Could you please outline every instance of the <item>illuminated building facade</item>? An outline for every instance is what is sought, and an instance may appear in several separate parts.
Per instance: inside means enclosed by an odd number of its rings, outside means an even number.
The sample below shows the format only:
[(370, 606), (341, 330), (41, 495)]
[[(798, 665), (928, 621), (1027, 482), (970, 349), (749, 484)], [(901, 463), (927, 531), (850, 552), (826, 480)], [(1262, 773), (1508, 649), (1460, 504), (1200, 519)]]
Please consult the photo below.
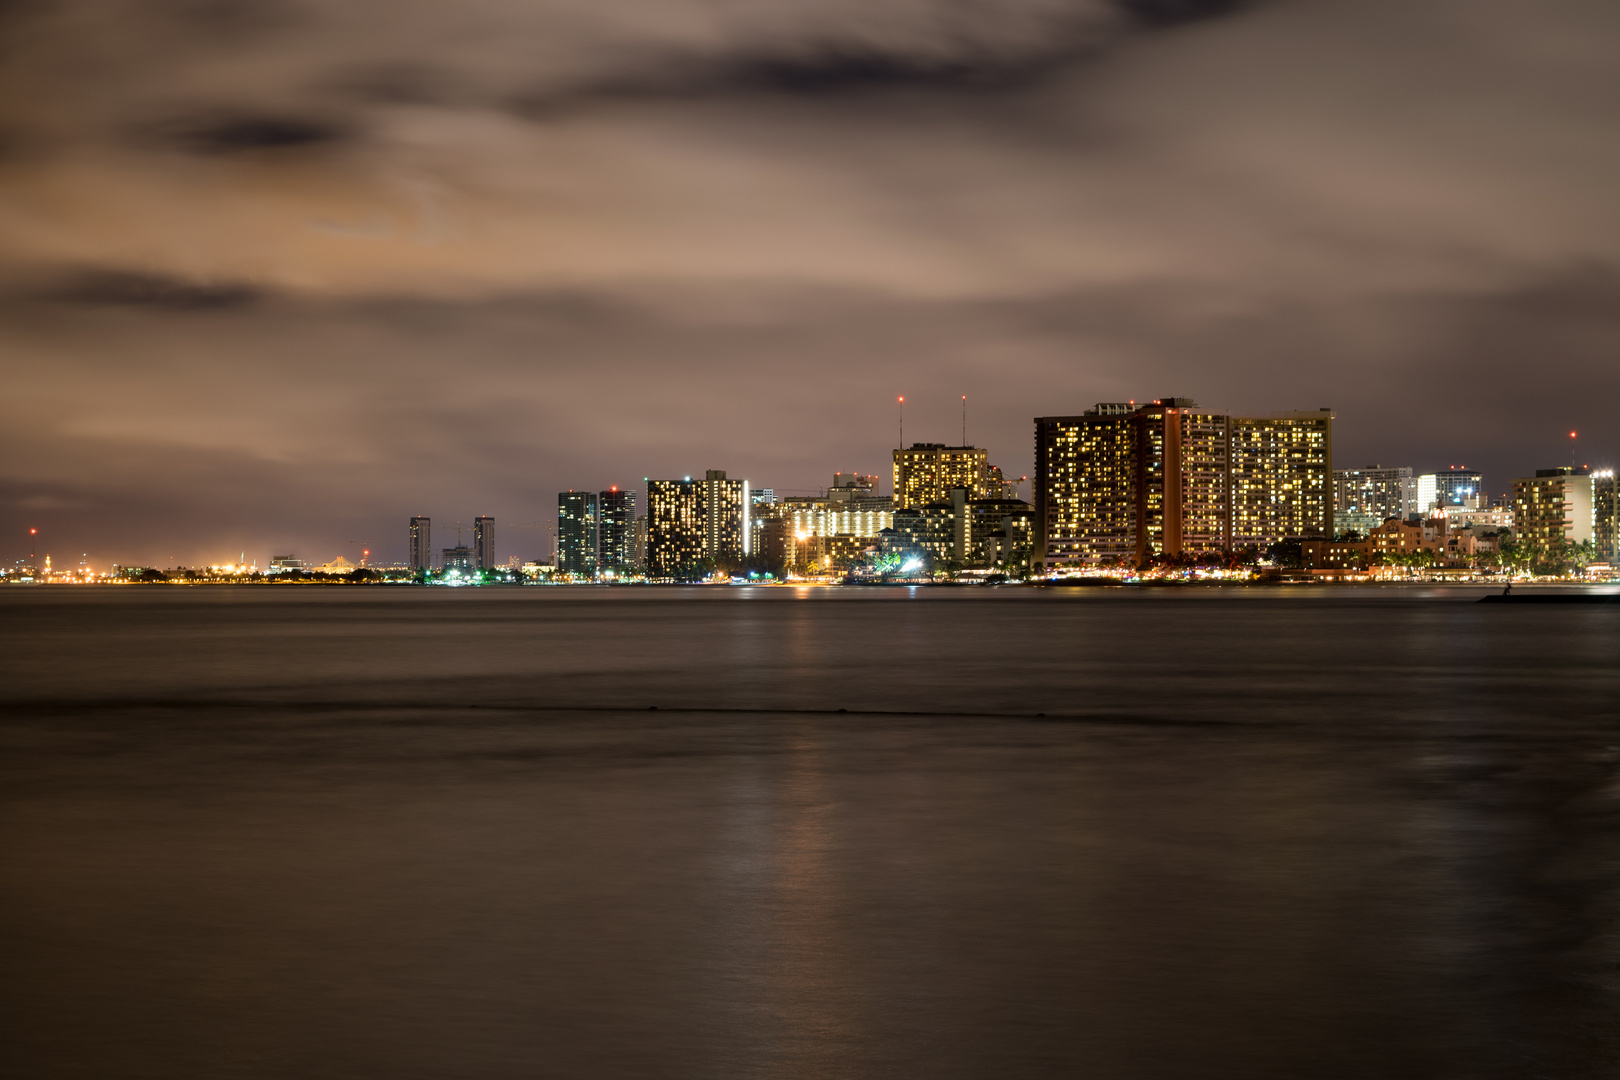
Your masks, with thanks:
[(1617, 491), (1617, 478), (1613, 468), (1591, 473), (1594, 525), (1594, 544), (1598, 559), (1613, 563), (1620, 560), (1620, 495)]
[(1584, 467), (1563, 467), (1537, 471), (1534, 477), (1515, 480), (1513, 484), (1514, 533), (1517, 539), (1534, 544), (1548, 545), (1564, 540), (1579, 543), (1594, 539), (1594, 520), (1593, 479)]
[(923, 552), (940, 564), (956, 561), (956, 549), (957, 537), (955, 504), (948, 500), (940, 500), (913, 507), (909, 507), (895, 511), (893, 528), (899, 536), (905, 549)]
[(1334, 470), (1334, 528), (1336, 532), (1356, 531), (1364, 534), (1390, 518), (1405, 518), (1418, 512), (1417, 482), (1411, 467), (1386, 468), (1375, 464), (1363, 469)]
[(1437, 510), (1444, 510), (1456, 508), (1473, 510), (1481, 507), (1483, 498), (1482, 477), (1479, 472), (1462, 468), (1453, 468), (1419, 476), (1417, 480), (1417, 492), (1418, 512), (1424, 514)]
[(1032, 561), (1044, 569), (1142, 563), (1156, 556), (1206, 556), (1250, 545), (1264, 547), (1288, 537), (1333, 534), (1332, 413), (1328, 410), (1239, 418), (1202, 408), (1189, 398), (1161, 398), (1144, 405), (1103, 403), (1082, 415), (1036, 418)]
[(598, 494), (598, 521), (597, 567), (599, 571), (617, 576), (633, 573), (639, 565), (636, 554), (636, 492), (623, 490), (615, 486)]
[(1049, 566), (1114, 564), (1131, 560), (1135, 548), (1134, 445), (1135, 441), (1134, 406), (1123, 403), (1100, 403), (1081, 416), (1037, 418), (1035, 422), (1034, 559)]
[(1229, 545), (1229, 445), (1228, 416), (1203, 410), (1190, 398), (1163, 398), (1137, 409), (1135, 416), (1135, 556), (1138, 563), (1156, 555), (1201, 555), (1223, 552)]
[(704, 534), (702, 510), (702, 484), (687, 478), (676, 481), (648, 480), (648, 501), (646, 555), (647, 573), (653, 577), (674, 577), (691, 572), (704, 557)]
[(884, 529), (893, 526), (894, 516), (893, 510), (849, 510), (826, 505), (810, 506), (789, 504), (783, 516), (788, 521), (790, 530), (796, 537), (846, 535), (860, 537), (875, 537)]
[(1287, 537), (1334, 536), (1331, 454), (1332, 411), (1324, 409), (1313, 412), (1282, 413), (1264, 417), (1232, 417), (1230, 423), (1231, 498), (1230, 547), (1254, 546), (1264, 548)]
[(948, 500), (950, 488), (961, 487), (970, 491), (973, 497), (998, 497), (1002, 494), (999, 470), (992, 471), (985, 448), (927, 443), (915, 443), (908, 449), (896, 449), (893, 453), (894, 490), (893, 503), (895, 508), (913, 507)]
[(474, 549), (465, 545), (459, 545), (453, 548), (442, 549), (442, 566), (445, 572), (455, 571), (459, 573), (469, 573), (476, 567), (476, 553)]
[(708, 470), (703, 485), (702, 511), (704, 552), (707, 557), (723, 563), (737, 563), (750, 554), (752, 547), (752, 507), (748, 481), (740, 479), (728, 479), (725, 470)]
[(601, 513), (598, 493), (583, 491), (569, 491), (558, 493), (557, 566), (559, 571), (585, 577), (595, 578), (598, 568)]
[(492, 516), (477, 516), (474, 521), (473, 531), (474, 547), (477, 565), (481, 569), (492, 569), (496, 568), (495, 553), (495, 524)]
[(410, 519), (409, 534), (409, 566), (414, 570), (427, 570), (432, 568), (431, 526), (431, 518), (422, 516), (417, 516)]
[(648, 575), (655, 577), (692, 576), (706, 559), (723, 565), (738, 563), (752, 552), (752, 506), (748, 481), (728, 478), (724, 470), (709, 470), (703, 480), (648, 481), (647, 554)]

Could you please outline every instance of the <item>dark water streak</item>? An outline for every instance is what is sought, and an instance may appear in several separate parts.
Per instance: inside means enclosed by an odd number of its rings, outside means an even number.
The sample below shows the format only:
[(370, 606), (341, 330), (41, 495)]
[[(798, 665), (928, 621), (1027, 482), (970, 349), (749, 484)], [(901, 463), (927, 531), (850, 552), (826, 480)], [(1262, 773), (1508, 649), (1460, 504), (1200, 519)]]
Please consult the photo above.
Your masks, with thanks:
[(0, 592), (5, 714), (0, 723), (0, 1073), (10, 1076), (430, 1077), (579, 1076), (1609, 1077), (1620, 1074), (1620, 664), (1620, 610), (1479, 605), (1463, 591), (1249, 589), (1179, 593), (851, 590), (268, 590), (131, 588)]

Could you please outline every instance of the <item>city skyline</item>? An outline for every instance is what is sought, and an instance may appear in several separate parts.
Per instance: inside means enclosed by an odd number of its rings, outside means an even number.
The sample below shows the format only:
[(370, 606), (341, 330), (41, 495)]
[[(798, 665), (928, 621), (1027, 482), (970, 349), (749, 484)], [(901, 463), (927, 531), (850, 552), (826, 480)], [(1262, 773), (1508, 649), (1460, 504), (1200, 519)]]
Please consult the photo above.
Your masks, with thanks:
[[(395, 523), (375, 521), (340, 532), (363, 532), (366, 538), (321, 546), (320, 542), (288, 542), (286, 533), (277, 534), (273, 541), (253, 540), (233, 545), (240, 551), (264, 549), (263, 564), (268, 567), (272, 550), (301, 556), (307, 551), (314, 556), (300, 560), (313, 565), (333, 559), (345, 559), (357, 565), (364, 549), (372, 566), (418, 566), (415, 546), (418, 523), (422, 524), (422, 549), (430, 554), (432, 566), (442, 565), (440, 549), (432, 546), (431, 531), (434, 513), (411, 516), (409, 528), (402, 532)], [(484, 523), (503, 519), (516, 525), (516, 531), (502, 531), (502, 550), (490, 565), (504, 565), (511, 557), (523, 562), (555, 560), (558, 556), (559, 533), (556, 502), (560, 493), (539, 496), (540, 506), (519, 505), (506, 514), (479, 514), (460, 518), (438, 515), (439, 528), (460, 535), (468, 546), (473, 564), (478, 564), (478, 531)], [(1359, 466), (1334, 456), (1331, 466), (1336, 478), (1329, 484), (1327, 494), (1330, 504), (1336, 501), (1335, 488), (1339, 486), (1338, 474), (1378, 468), (1386, 472), (1404, 471), (1411, 476), (1412, 506), (1418, 506), (1419, 482), (1439, 476), (1443, 488), (1446, 474), (1482, 477), (1485, 500), (1511, 500), (1515, 482), (1550, 467), (1562, 467), (1556, 462), (1525, 466), (1496, 478), (1455, 463), (1426, 470), (1412, 466), (1389, 466), (1375, 461)], [(895, 450), (930, 452), (968, 450), (976, 452), (984, 465), (1007, 478), (1009, 488), (1020, 480), (1010, 469), (999, 469), (995, 459), (1002, 454), (993, 448), (908, 440), (906, 447), (889, 447), (887, 467), (876, 471), (869, 478), (898, 476)], [(219, 561), (218, 554), (228, 554), (232, 544), (216, 544), (189, 559), (171, 556), (167, 561), (103, 554), (95, 558), (89, 552), (73, 553), (63, 565), (70, 565), (75, 558), (92, 565), (209, 565)], [(826, 493), (832, 486), (788, 488), (748, 479), (754, 489), (771, 489), (785, 496)], [(632, 504), (644, 515), (646, 511), (647, 480), (622, 485)], [(27, 545), (49, 545), (53, 539), (48, 529), (35, 533), (39, 526), (29, 526), (19, 543)], [(1579, 432), (1562, 431), (1561, 446), (1567, 456), (1582, 456)], [(171, 551), (184, 546), (170, 538), (145, 546), (148, 551), (163, 549)], [(621, 491), (620, 483), (606, 484), (600, 492), (588, 492), (594, 506), (597, 498)], [(1019, 496), (1034, 504), (1034, 483), (1026, 477)], [(1119, 409), (1146, 407), (1156, 404), (1151, 398), (1118, 405)], [(1578, 465), (1595, 469), (1612, 466), (1606, 461), (1580, 461)], [(1222, 410), (1198, 406), (1200, 413), (1228, 415)], [(1034, 476), (1039, 449), (1031, 458), (1028, 476)], [(1295, 411), (1272, 414), (1276, 416), (1307, 416), (1312, 414)], [(6, 566), (22, 561), (21, 554), (5, 559)], [(1166, 402), (1193, 402), (1191, 398), (1169, 398)], [(1087, 413), (1106, 406), (1089, 406), (1079, 412)], [(396, 550), (392, 534), (400, 533)], [(73, 544), (55, 549), (67, 553)], [(860, 468), (846, 475), (860, 477)], [(39, 548), (38, 557), (43, 558), (47, 549)], [(123, 544), (126, 551), (139, 545)], [(1334, 439), (1343, 428), (1335, 427)], [(329, 546), (333, 554), (323, 555)], [(582, 487), (577, 494), (588, 494)]]

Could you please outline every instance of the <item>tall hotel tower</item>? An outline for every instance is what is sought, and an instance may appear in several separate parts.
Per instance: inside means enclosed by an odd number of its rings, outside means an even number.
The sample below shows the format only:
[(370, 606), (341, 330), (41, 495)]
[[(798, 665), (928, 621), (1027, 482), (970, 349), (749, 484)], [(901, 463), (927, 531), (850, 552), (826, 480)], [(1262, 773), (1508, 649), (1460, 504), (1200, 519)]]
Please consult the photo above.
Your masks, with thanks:
[(952, 488), (965, 488), (972, 498), (1001, 498), (1000, 478), (988, 463), (987, 451), (983, 448), (929, 443), (915, 443), (909, 448), (895, 449), (893, 457), (893, 509), (921, 507), (929, 503), (949, 501)]
[(751, 553), (751, 502), (748, 480), (728, 479), (724, 470), (709, 470), (703, 480), (648, 480), (647, 571), (650, 577), (674, 577), (692, 574), (705, 559), (721, 564), (738, 562)]
[(1289, 536), (1332, 535), (1331, 411), (1286, 413), (1263, 417), (1238, 417), (1204, 409), (1188, 398), (1162, 398), (1140, 407), (1130, 403), (1102, 403), (1080, 416), (1038, 417), (1035, 422), (1035, 560), (1049, 569), (1136, 563), (1157, 555), (1210, 555), (1251, 546), (1263, 547)]
[(422, 515), (410, 518), (409, 535), (409, 565), (414, 570), (427, 570), (432, 568), (431, 519)]

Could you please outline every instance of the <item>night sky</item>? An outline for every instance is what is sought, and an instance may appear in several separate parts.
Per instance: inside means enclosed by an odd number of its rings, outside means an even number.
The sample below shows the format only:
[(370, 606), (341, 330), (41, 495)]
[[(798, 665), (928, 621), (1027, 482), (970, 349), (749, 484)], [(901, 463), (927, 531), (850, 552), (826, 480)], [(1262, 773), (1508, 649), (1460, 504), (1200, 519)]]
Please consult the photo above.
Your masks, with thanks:
[(558, 492), (722, 469), (785, 493), (824, 487), (837, 469), (887, 474), (898, 393), (907, 395), (906, 439), (957, 442), (960, 394), (970, 398), (969, 437), (1014, 477), (1030, 470), (1033, 416), (1080, 412), (1095, 402), (1178, 394), (1237, 412), (1335, 408), (1337, 466), (1481, 467), (1491, 492), (1535, 468), (1567, 463), (1571, 428), (1594, 466), (1620, 458), (1620, 5), (1610, 0), (883, 0), (353, 0), (14, 0), (0, 5), (0, 558), (26, 556), (31, 525), (59, 565), (219, 561), (289, 551), (320, 562), (370, 543), (377, 561), (403, 560), (408, 516), (431, 514), (437, 547), (454, 542), (454, 521), (494, 514), (500, 558), (543, 554)]

